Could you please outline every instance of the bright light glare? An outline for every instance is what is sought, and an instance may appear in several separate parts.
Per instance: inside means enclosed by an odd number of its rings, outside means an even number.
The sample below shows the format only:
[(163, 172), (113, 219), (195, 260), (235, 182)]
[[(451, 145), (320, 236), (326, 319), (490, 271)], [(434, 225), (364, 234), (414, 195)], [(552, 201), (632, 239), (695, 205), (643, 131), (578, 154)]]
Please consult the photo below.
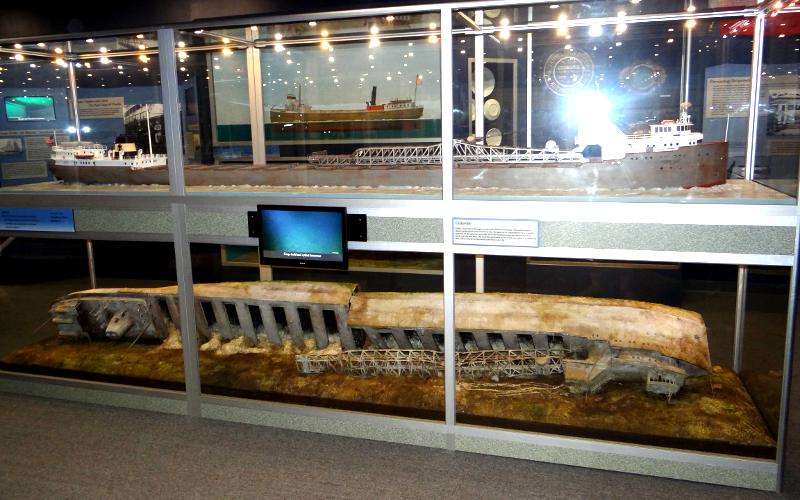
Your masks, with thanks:
[(595, 37), (601, 36), (603, 32), (603, 29), (601, 25), (597, 24), (592, 24), (589, 28), (588, 32), (590, 36)]
[(71, 133), (75, 133), (77, 129), (73, 126), (70, 126), (66, 128), (66, 132)]

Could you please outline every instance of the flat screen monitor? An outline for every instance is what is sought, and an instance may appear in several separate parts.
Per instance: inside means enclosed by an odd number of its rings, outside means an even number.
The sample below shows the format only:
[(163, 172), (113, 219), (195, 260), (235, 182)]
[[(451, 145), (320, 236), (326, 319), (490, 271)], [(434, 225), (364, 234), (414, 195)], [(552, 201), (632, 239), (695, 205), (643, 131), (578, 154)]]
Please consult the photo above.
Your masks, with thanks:
[(285, 206), (275, 205), (257, 205), (260, 222), (259, 253), (261, 264), (336, 269), (347, 269), (348, 264), (346, 216), (346, 207)]
[(14, 96), (14, 97), (4, 97), (5, 110), (6, 116), (8, 121), (53, 121), (56, 119), (55, 115), (54, 100), (52, 96)]

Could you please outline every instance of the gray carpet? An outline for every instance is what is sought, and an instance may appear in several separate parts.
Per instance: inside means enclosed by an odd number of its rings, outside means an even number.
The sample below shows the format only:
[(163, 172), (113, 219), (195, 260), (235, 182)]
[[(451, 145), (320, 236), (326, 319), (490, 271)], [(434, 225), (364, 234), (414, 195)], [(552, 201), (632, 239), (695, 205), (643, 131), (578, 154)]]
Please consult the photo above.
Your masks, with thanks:
[(0, 498), (302, 498), (666, 498), (799, 498), (796, 452), (789, 472), (791, 489), (778, 494), (488, 456), (438, 450), (207, 420), (193, 420), (185, 417), (0, 393)]

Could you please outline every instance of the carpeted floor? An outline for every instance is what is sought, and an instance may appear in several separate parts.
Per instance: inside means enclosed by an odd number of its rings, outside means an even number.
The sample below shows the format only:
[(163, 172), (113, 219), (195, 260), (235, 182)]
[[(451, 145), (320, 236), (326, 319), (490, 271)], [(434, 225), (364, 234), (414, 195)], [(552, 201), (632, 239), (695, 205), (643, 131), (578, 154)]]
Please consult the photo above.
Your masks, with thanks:
[(788, 487), (782, 494), (768, 493), (550, 464), (346, 438), (153, 413), (0, 393), (0, 499), (78, 498), (505, 498), (726, 498), (799, 498), (797, 452), (791, 456)]

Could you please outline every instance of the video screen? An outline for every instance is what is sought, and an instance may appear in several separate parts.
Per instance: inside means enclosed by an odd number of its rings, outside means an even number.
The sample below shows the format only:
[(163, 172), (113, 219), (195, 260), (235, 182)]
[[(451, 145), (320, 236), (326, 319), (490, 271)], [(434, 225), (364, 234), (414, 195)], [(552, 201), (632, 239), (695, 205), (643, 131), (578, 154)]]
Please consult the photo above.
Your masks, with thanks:
[(6, 116), (8, 121), (53, 121), (57, 118), (55, 116), (54, 99), (50, 96), (18, 96), (14, 97), (5, 97), (4, 99)]
[(260, 258), (262, 264), (343, 269), (347, 267), (346, 209), (335, 207), (260, 206), (258, 210), (261, 219)]

